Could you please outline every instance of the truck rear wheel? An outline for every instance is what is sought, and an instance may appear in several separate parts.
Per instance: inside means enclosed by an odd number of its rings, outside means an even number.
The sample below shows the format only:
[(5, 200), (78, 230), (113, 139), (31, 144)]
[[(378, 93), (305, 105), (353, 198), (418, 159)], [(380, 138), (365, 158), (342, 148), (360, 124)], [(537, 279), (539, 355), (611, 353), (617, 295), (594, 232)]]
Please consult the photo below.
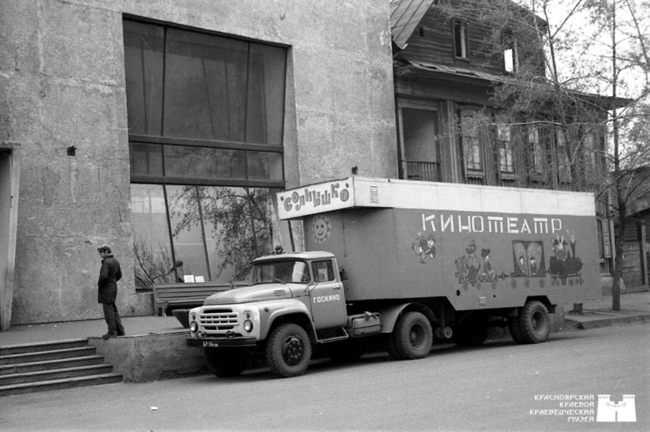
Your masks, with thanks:
[(208, 369), (218, 377), (232, 377), (240, 375), (248, 366), (248, 356), (246, 351), (242, 349), (236, 349), (222, 350), (211, 348), (206, 348), (205, 353), (208, 363)]
[(287, 323), (277, 326), (271, 333), (268, 339), (266, 347), (266, 360), (268, 365), (273, 372), (283, 377), (292, 377), (304, 374), (310, 362), (312, 351), (311, 343), (305, 330), (299, 325), (292, 323)]
[(403, 314), (398, 319), (393, 334), (396, 351), (402, 359), (413, 359), (422, 358), (428, 355), (431, 349), (433, 337), (431, 325), (428, 319), (422, 313), (413, 311)]
[(545, 342), (548, 338), (550, 334), (551, 325), (548, 311), (545, 305), (541, 301), (534, 300), (526, 303), (518, 318), (519, 328), (523, 342), (531, 344)]
[(519, 322), (519, 317), (515, 317), (510, 319), (508, 328), (511, 336), (514, 342), (518, 344), (524, 344), (525, 342), (522, 336), (520, 327)]

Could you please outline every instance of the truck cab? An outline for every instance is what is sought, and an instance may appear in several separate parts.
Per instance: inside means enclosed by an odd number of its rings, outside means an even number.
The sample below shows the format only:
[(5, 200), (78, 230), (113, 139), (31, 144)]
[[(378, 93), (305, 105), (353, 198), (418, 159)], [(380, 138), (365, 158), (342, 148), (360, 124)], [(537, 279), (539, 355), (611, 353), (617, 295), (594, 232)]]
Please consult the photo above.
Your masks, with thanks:
[[(341, 339), (348, 337), (344, 329), (348, 321), (343, 285), (335, 256), (329, 252), (303, 252), (260, 257), (253, 261), (249, 286), (239, 288), (215, 294), (207, 298), (203, 306), (189, 310), (190, 336), (188, 346), (204, 347), (215, 368), (227, 369), (219, 376), (233, 375), (238, 366), (224, 366), (224, 360), (215, 359), (227, 349), (237, 349), (241, 351), (239, 356), (230, 351), (224, 358), (235, 358), (242, 362), (243, 349), (265, 348), (267, 339), (281, 326), (293, 323), (306, 333), (307, 341), (289, 338), (293, 342), (294, 358), (288, 363), (303, 363), (295, 357), (296, 347), (305, 357), (307, 349), (305, 345), (326, 338), (328, 334)], [(285, 351), (290, 351), (291, 342), (284, 341)], [(280, 371), (280, 375), (286, 375), (286, 371)], [(284, 357), (290, 355), (285, 352)]]

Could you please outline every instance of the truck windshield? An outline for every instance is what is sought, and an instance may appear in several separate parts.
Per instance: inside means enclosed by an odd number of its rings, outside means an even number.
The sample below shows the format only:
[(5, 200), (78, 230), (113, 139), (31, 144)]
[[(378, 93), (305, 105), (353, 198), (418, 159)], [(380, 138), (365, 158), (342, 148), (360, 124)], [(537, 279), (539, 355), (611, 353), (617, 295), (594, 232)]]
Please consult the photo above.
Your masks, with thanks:
[(309, 272), (307, 263), (303, 261), (293, 260), (286, 260), (282, 261), (276, 261), (254, 264), (252, 270), (252, 284), (275, 283), (275, 282), (288, 283), (308, 283), (310, 280)]

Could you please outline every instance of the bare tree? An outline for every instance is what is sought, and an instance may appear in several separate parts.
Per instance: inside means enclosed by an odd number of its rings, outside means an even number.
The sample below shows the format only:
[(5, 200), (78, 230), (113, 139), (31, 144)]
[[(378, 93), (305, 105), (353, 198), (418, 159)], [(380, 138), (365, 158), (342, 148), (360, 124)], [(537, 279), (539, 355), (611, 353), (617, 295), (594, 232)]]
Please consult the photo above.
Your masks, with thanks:
[(469, 16), (489, 31), (478, 49), (484, 54), (486, 70), (503, 61), (506, 55), (514, 56), (515, 66), (505, 73), (495, 74), (492, 108), (500, 113), (500, 121), (508, 119), (510, 125), (521, 130), (519, 145), (526, 146), (535, 140), (525, 137), (527, 127), (533, 126), (544, 133), (548, 146), (544, 155), (524, 148), (515, 149), (523, 158), (528, 170), (536, 167), (544, 177), (546, 187), (595, 192), (602, 217), (615, 219), (617, 228), (613, 273), (612, 310), (620, 310), (620, 289), (623, 239), (630, 203), (643, 185), (650, 181), (646, 170), (639, 168), (650, 161), (649, 123), (650, 66), (650, 2), (646, 0), (522, 0), (518, 2), (507, 0), (453, 0), (436, 5), (440, 13), (450, 16)]

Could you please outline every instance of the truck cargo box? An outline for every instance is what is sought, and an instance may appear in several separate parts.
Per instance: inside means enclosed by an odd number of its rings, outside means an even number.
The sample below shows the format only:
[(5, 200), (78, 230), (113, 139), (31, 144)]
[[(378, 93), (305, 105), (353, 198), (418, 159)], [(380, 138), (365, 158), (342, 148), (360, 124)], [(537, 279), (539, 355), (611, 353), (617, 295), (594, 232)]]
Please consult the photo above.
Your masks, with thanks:
[(345, 294), (348, 301), (447, 297), (456, 310), (521, 306), (529, 296), (546, 296), (553, 305), (580, 302), (599, 291), (600, 278), (594, 196), (590, 193), (496, 187), (355, 177), (279, 192), (278, 197), (279, 219), (303, 218), (306, 250), (323, 250), (335, 253), (346, 274)]

